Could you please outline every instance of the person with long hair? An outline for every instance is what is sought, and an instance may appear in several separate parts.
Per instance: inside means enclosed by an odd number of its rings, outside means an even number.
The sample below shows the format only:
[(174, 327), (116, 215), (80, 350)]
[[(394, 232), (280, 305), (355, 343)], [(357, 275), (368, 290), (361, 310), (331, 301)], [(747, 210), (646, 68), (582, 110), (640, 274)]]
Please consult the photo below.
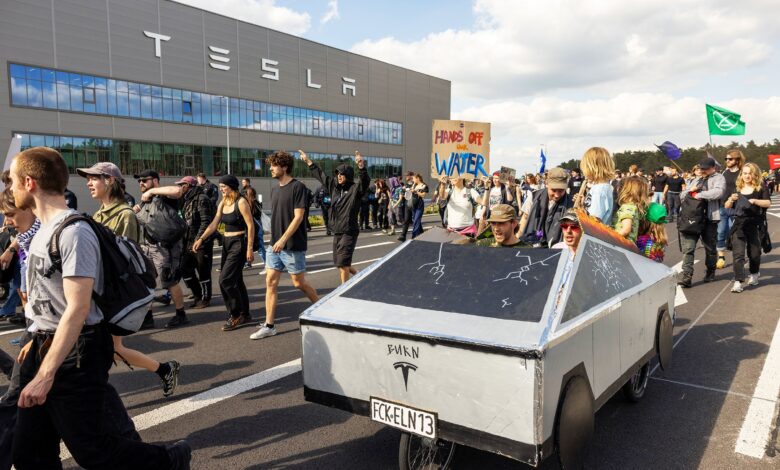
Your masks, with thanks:
[(446, 197), (447, 203), (446, 207), (447, 217), (447, 229), (468, 236), (472, 237), (476, 235), (476, 226), (474, 220), (475, 209), (478, 203), (479, 196), (476, 190), (464, 186), (463, 178), (459, 177), (450, 177), (449, 181), (451, 185), (447, 196)]
[(608, 150), (600, 147), (592, 147), (585, 152), (580, 165), (585, 179), (580, 192), (579, 204), (575, 203), (575, 207), (581, 204), (589, 214), (606, 224), (610, 223), (613, 207), (613, 189), (610, 181), (615, 177), (615, 166), (614, 161)]
[(740, 173), (746, 161), (744, 154), (739, 149), (733, 149), (728, 151), (724, 159), (726, 168), (721, 172), (725, 180), (725, 190), (721, 200), (720, 215), (720, 219), (718, 225), (717, 239), (716, 246), (718, 259), (716, 263), (716, 269), (723, 269), (726, 265), (725, 253), (726, 251), (726, 241), (731, 230), (731, 226), (735, 223), (735, 217), (734, 210), (725, 207), (726, 200), (737, 192), (736, 185), (741, 178)]
[(398, 240), (402, 242), (406, 241), (407, 232), (410, 224), (412, 225), (412, 237), (413, 239), (423, 233), (422, 222), (422, 218), (424, 210), (424, 197), (428, 194), (429, 189), (421, 174), (417, 173), (412, 175), (412, 181), (409, 190), (411, 200), (406, 202), (411, 205), (411, 209), (407, 209), (407, 215), (411, 213), (410, 220), (405, 221), (402, 233)]
[(390, 197), (389, 204), (389, 228), (386, 235), (394, 235), (397, 224), (398, 225), (402, 222), (403, 216), (403, 202), (405, 201), (403, 197), (403, 188), (397, 177), (394, 176), (388, 179), (388, 189)]
[(644, 218), (647, 206), (647, 183), (644, 178), (636, 176), (631, 176), (623, 180), (618, 199), (619, 207), (613, 218), (613, 227), (619, 234), (633, 242), (636, 242), (638, 233), (640, 220)]
[[(91, 167), (77, 169), (77, 173), (86, 179), (86, 184), (92, 198), (100, 201), (101, 206), (93, 215), (94, 220), (103, 225), (119, 236), (125, 237), (138, 243), (141, 236), (139, 223), (131, 207), (127, 204), (121, 184), (123, 179), (121, 172), (115, 164), (108, 162), (99, 162)], [(112, 336), (115, 356), (129, 366), (142, 367), (157, 374), (161, 379), (163, 387), (163, 395), (167, 397), (173, 394), (177, 385), (180, 366), (180, 362), (173, 360), (161, 363), (141, 352), (124, 346), (122, 336)]]
[(376, 200), (378, 204), (378, 223), (381, 228), (383, 233), (387, 234), (389, 230), (389, 209), (390, 195), (389, 188), (384, 179), (378, 178), (375, 183), (376, 189)]
[(746, 250), (749, 263), (749, 275), (747, 281), (747, 286), (754, 286), (758, 284), (761, 255), (762, 250), (760, 237), (766, 210), (771, 205), (769, 191), (762, 183), (761, 171), (755, 163), (745, 163), (736, 182), (736, 191), (728, 196), (725, 200), (725, 206), (734, 216), (734, 222), (729, 234), (734, 259), (733, 268), (735, 279), (731, 292), (738, 293), (744, 291), (745, 275), (745, 256)]
[(225, 175), (219, 179), (219, 188), (222, 195), (222, 199), (217, 208), (215, 217), (202, 235), (193, 244), (193, 252), (216, 231), (220, 223), (225, 224), (225, 231), (223, 235), (222, 252), (219, 283), (222, 296), (229, 315), (221, 330), (226, 331), (231, 331), (248, 325), (253, 321), (249, 309), (249, 302), (247, 289), (243, 279), (243, 267), (245, 262), (251, 263), (254, 259), (254, 223), (249, 202), (238, 192), (239, 186), (238, 179), (232, 175)]

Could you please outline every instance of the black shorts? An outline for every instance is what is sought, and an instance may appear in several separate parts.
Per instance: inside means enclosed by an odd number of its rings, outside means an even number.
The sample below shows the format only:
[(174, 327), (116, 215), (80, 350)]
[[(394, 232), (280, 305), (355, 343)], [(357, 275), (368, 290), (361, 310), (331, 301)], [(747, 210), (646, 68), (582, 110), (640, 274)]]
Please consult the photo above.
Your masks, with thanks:
[(333, 259), (335, 267), (344, 267), (351, 266), (352, 262), (352, 258), (357, 242), (359, 232), (350, 232), (346, 233), (333, 235)]

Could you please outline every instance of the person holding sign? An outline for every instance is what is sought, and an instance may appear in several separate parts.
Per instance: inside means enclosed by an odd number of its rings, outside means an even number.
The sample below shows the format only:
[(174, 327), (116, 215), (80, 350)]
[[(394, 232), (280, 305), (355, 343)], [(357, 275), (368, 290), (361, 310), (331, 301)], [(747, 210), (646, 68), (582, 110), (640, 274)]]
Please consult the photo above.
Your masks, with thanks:
[(355, 161), (358, 167), (358, 183), (354, 182), (354, 170), (351, 165), (343, 164), (336, 167), (336, 177), (327, 176), (320, 167), (309, 158), (304, 151), (299, 149), (300, 158), (306, 164), (313, 175), (326, 189), (331, 196), (331, 205), (329, 226), (334, 235), (333, 242), (333, 258), (334, 264), (339, 270), (341, 282), (345, 282), (357, 272), (352, 266), (352, 258), (356, 245), (359, 233), (358, 216), (361, 206), (361, 198), (369, 191), (370, 181), (365, 163), (359, 152), (355, 150)]

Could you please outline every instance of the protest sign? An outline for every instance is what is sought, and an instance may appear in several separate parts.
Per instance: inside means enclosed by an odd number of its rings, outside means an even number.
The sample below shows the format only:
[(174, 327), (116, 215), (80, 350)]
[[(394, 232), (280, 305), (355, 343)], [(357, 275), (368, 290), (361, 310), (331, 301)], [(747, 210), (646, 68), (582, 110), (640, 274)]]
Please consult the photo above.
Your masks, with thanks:
[(775, 168), (780, 168), (780, 155), (774, 154), (775, 155), (772, 154), (768, 155), (769, 165), (769, 169), (772, 170), (777, 169)]
[(489, 175), (490, 123), (485, 123), (449, 120), (433, 120), (433, 142), (430, 173), (433, 178), (438, 179), (443, 176), (460, 177), (471, 179)]
[(500, 177), (501, 181), (506, 183), (515, 181), (516, 175), (516, 170), (512, 168), (501, 166), (500, 171)]

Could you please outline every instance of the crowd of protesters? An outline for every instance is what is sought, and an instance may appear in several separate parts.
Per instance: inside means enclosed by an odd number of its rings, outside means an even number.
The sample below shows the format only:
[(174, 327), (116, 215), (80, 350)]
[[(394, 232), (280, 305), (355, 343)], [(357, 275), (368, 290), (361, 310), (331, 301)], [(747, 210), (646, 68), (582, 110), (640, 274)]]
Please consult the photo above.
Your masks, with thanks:
[[(677, 220), (682, 263), (678, 284), (685, 288), (693, 286), (694, 251), (700, 241), (705, 251), (705, 283), (715, 280), (715, 270), (726, 267), (726, 252), (733, 251), (734, 294), (758, 284), (762, 250), (767, 250), (766, 212), (778, 178), (769, 179), (737, 150), (728, 152), (722, 169), (712, 157), (704, 157), (694, 169), (659, 168), (648, 175), (634, 164), (625, 174), (616, 168), (608, 150), (595, 146), (584, 153), (580, 168), (569, 171), (558, 168), (516, 179), (497, 172), (486, 178), (443, 177), (430, 187), (419, 172), (370, 181), (364, 158), (356, 151), (354, 161), (340, 164), (330, 176), (299, 149), (300, 160), (321, 185), (314, 193), (292, 176), (295, 156), (281, 150), (269, 156), (270, 173), (277, 182), (271, 189), (270, 218), (263, 224), (262, 203), (249, 179), (224, 174), (215, 186), (204, 174), (185, 176), (171, 186), (161, 186), (158, 172), (148, 168), (135, 175), (142, 196), (138, 203), (128, 197), (125, 178), (115, 164), (104, 161), (77, 171), (100, 207), (91, 217), (116, 235), (135, 242), (154, 266), (159, 288), (167, 292), (176, 312), (164, 328), (178, 328), (189, 324), (187, 312), (211, 306), (214, 242), (220, 242), (219, 287), (226, 315), (223, 332), (257, 324), (251, 340), (276, 335), (275, 318), (281, 273), (288, 272), (294, 286), (314, 304), (320, 297), (306, 278), (310, 204), (315, 203), (322, 211), (326, 234), (332, 237), (333, 262), (344, 284), (354, 275), (353, 256), (361, 230), (378, 230), (403, 242), (421, 236), (426, 202), (430, 197), (444, 228), (481, 247), (534, 247), (566, 249), (571, 264), (582, 233), (577, 210), (585, 212), (636, 245), (640, 254), (662, 263), (668, 242), (667, 225)], [(6, 185), (0, 203), (9, 237), (0, 256), (0, 270), (10, 273), (12, 291), (0, 314), (13, 317), (17, 306), (22, 303), (27, 328), (19, 341), (22, 350), (17, 361), (1, 356), (0, 365), (11, 372), (14, 379), (0, 406), (19, 406), (13, 461), (18, 469), (55, 467), (59, 459), (54, 442), (62, 438), (81, 466), (121, 468), (188, 468), (191, 450), (185, 440), (166, 447), (142, 443), (115, 390), (106, 381), (114, 359), (158, 374), (164, 397), (175, 393), (181, 364), (175, 360), (160, 362), (123, 344), (122, 336), (111, 336), (91, 294), (101, 292), (105, 276), (98, 239), (88, 223), (77, 222), (59, 226), (76, 211), (66, 206), (67, 167), (61, 155), (50, 148), (34, 147), (18, 154), (3, 179)], [(243, 269), (252, 264), (258, 252), (265, 263), (265, 319), (261, 322), (253, 318)], [(57, 230), (62, 262), (52, 269), (48, 241)], [(150, 308), (140, 328), (155, 328), (153, 313)], [(192, 303), (186, 306), (183, 285), (190, 290)], [(271, 241), (266, 247), (262, 236), (269, 231)]]

